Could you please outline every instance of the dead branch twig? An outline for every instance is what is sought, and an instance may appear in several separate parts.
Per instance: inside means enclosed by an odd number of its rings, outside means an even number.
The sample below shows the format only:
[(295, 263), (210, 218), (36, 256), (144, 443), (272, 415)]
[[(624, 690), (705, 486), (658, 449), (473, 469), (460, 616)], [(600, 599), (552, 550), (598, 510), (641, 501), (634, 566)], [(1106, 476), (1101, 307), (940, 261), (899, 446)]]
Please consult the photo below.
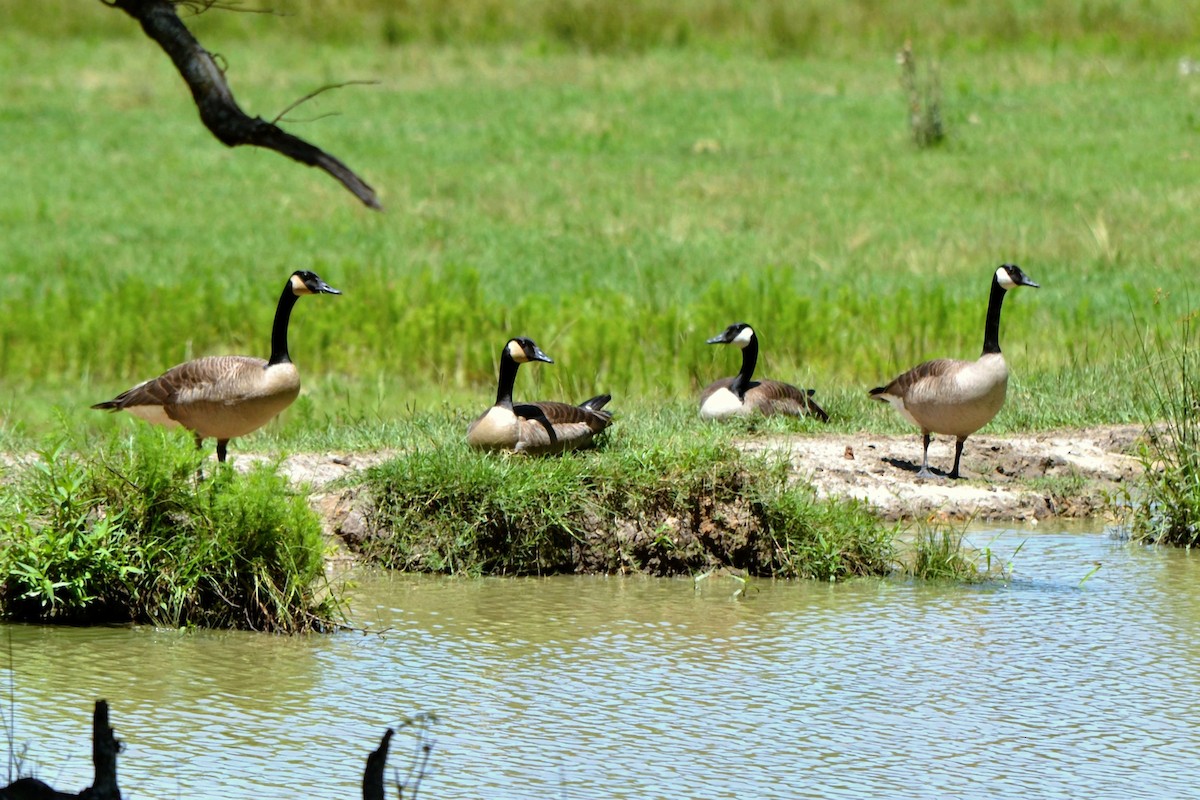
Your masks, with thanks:
[(204, 49), (180, 19), (174, 0), (101, 0), (107, 5), (122, 10), (139, 22), (147, 36), (159, 44), (171, 59), (191, 91), (202, 121), (218, 140), (228, 146), (251, 145), (274, 150), (298, 162), (322, 169), (339, 181), (365, 205), (377, 210), (382, 208), (374, 190), (344, 163), (311, 144), (286, 132), (260, 117), (250, 117), (241, 109), (227, 83), (224, 74), (211, 53)]
[(275, 117), (269, 123), (276, 124), (289, 112), (311, 99), (326, 91), (353, 85), (376, 85), (380, 82), (376, 80), (353, 80), (335, 84), (331, 84), (323, 86), (305, 95), (287, 106)]

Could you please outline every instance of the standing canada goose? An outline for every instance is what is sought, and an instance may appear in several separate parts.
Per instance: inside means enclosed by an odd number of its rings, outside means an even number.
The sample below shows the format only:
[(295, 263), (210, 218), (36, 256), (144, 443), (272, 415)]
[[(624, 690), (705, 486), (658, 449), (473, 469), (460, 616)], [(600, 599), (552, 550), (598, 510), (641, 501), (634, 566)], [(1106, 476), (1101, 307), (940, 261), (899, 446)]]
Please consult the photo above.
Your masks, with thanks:
[(789, 384), (771, 380), (752, 381), (752, 376), (756, 365), (759, 347), (757, 335), (751, 326), (745, 323), (734, 323), (722, 333), (707, 340), (707, 344), (733, 344), (742, 350), (742, 368), (736, 376), (715, 381), (703, 390), (700, 400), (700, 416), (706, 419), (721, 419), (733, 416), (760, 413), (765, 415), (782, 414), (797, 416), (810, 415), (824, 422), (829, 421), (826, 412), (812, 400), (813, 389), (802, 390)]
[(992, 281), (986, 319), (982, 356), (977, 360), (937, 359), (922, 363), (896, 378), (886, 386), (872, 389), (869, 393), (874, 399), (892, 404), (899, 413), (922, 430), (924, 451), (922, 466), (916, 477), (927, 478), (935, 477), (928, 467), (928, 449), (932, 432), (956, 436), (954, 467), (947, 477), (957, 479), (965, 439), (992, 420), (1004, 402), (1008, 377), (1008, 368), (999, 346), (998, 337), (1001, 310), (1006, 291), (1018, 286), (1039, 287), (1016, 264), (1003, 264), (995, 271)]
[(589, 446), (595, 435), (603, 431), (611, 424), (612, 414), (602, 408), (612, 398), (608, 394), (596, 396), (578, 405), (549, 401), (514, 405), (511, 397), (519, 364), (536, 361), (555, 363), (528, 337), (516, 337), (507, 342), (501, 352), (496, 403), (468, 426), (467, 437), (468, 444), (476, 448), (540, 454), (556, 453)]
[(278, 302), (272, 330), (270, 360), (247, 356), (211, 356), (198, 358), (173, 367), (158, 377), (136, 385), (111, 400), (95, 404), (91, 408), (115, 411), (124, 410), (149, 422), (170, 427), (182, 426), (192, 431), (198, 448), (204, 438), (216, 438), (218, 460), (225, 462), (229, 440), (252, 432), (263, 426), (294, 401), (300, 390), (299, 372), (289, 357), (287, 337), (290, 314), (299, 296), (309, 294), (340, 294), (313, 272), (301, 270), (291, 274)]

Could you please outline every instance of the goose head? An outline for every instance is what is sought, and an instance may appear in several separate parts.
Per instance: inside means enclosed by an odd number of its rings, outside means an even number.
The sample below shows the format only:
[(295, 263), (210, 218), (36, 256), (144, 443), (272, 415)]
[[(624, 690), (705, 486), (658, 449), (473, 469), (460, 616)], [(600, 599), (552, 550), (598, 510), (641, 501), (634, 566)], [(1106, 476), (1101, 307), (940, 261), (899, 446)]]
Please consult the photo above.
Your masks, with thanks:
[(553, 364), (553, 360), (540, 349), (533, 340), (527, 337), (514, 337), (507, 342), (503, 351), (506, 356), (518, 364), (539, 361)]
[(316, 273), (306, 270), (297, 270), (290, 277), (290, 287), (295, 296), (325, 293), (338, 295), (342, 292), (329, 286)]
[(712, 344), (732, 344), (744, 349), (755, 337), (755, 332), (749, 324), (743, 322), (730, 325), (724, 332), (708, 339), (705, 343)]
[(1020, 286), (1026, 286), (1034, 288), (1040, 288), (1038, 284), (1024, 274), (1020, 267), (1015, 264), (1004, 264), (997, 268), (995, 275), (995, 280), (1003, 289), (1008, 290)]

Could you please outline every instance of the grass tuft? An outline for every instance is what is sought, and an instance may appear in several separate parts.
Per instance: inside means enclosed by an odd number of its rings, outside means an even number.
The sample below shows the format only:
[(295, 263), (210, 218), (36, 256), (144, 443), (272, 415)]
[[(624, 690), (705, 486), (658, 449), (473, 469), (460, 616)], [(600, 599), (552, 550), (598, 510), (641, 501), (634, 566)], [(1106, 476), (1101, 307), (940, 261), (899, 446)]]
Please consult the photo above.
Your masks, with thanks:
[(635, 420), (618, 420), (619, 433), (597, 451), (540, 459), (473, 452), (462, 443), (461, 430), (446, 430), (443, 439), (412, 449), (367, 473), (365, 480), (372, 534), (357, 546), (385, 566), (411, 570), (471, 574), (538, 574), (572, 572), (640, 572), (658, 575), (692, 574), (724, 566), (758, 576), (834, 579), (863, 574), (887, 574), (891, 564), (891, 536), (877, 517), (859, 503), (818, 499), (810, 486), (790, 482), (786, 462), (775, 456), (743, 452), (732, 440), (741, 434), (737, 426), (704, 425), (694, 420), (692, 408), (675, 407)]
[(1195, 313), (1182, 318), (1180, 338), (1173, 341), (1157, 337), (1152, 347), (1143, 343), (1144, 376), (1136, 384), (1141, 387), (1140, 401), (1147, 424), (1147, 434), (1137, 454), (1144, 468), (1141, 486), (1125, 495), (1122, 506), (1128, 510), (1130, 535), (1135, 542), (1192, 547), (1200, 543), (1200, 421), (1196, 418), (1200, 407), (1200, 378), (1195, 361)]
[(318, 518), (272, 465), (258, 465), (243, 475), (221, 465), (206, 479), (197, 479), (202, 460), (187, 438), (155, 429), (139, 428), (131, 435), (114, 436), (94, 451), (60, 436), (13, 472), (0, 488), (0, 608), (12, 619), (66, 622), (134, 621), (166, 626), (228, 627), (293, 632), (328, 627), (339, 611), (336, 596), (322, 591), (323, 543)]
[[(900, 560), (901, 572), (911, 578), (928, 581), (951, 581), (961, 583), (979, 583), (994, 580), (1006, 580), (1011, 570), (1011, 559), (999, 561), (989, 546), (979, 551), (966, 543), (966, 523), (926, 519), (917, 521), (912, 527), (911, 543), (906, 557)], [(1021, 550), (1019, 546), (1012, 556)]]

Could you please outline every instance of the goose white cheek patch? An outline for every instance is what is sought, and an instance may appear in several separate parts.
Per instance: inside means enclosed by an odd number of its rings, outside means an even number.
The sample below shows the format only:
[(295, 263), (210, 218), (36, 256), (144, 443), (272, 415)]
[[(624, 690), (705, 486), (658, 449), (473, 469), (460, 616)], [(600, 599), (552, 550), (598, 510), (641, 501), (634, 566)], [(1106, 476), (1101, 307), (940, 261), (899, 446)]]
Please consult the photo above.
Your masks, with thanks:
[(736, 345), (740, 348), (746, 347), (750, 342), (755, 333), (751, 327), (746, 327), (735, 337), (731, 343)]
[(1016, 282), (1012, 279), (1008, 272), (1005, 268), (1001, 267), (996, 270), (996, 278), (999, 284), (1006, 290), (1008, 290), (1017, 286)]
[(311, 294), (312, 293), (304, 282), (297, 276), (293, 275), (290, 280), (293, 293), (297, 295)]

